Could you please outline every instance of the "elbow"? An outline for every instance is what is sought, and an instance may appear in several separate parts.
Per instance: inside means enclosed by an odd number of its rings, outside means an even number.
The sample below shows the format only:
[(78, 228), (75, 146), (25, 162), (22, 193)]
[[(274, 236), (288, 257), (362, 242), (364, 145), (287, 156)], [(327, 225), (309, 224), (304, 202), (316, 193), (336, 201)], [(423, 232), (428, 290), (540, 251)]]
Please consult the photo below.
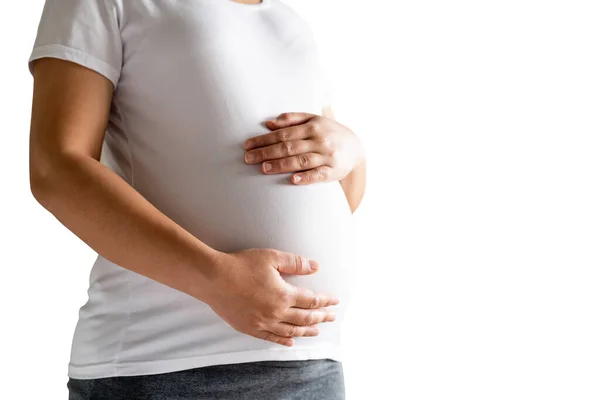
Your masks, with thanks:
[(30, 163), (29, 176), (29, 183), (30, 191), (35, 200), (42, 205), (45, 206), (48, 196), (51, 191), (52, 184), (51, 182), (53, 181), (52, 176), (53, 174), (50, 169), (46, 167), (42, 168), (37, 165)]
[(50, 202), (55, 200), (57, 196), (62, 196), (75, 185), (88, 179), (80, 174), (89, 157), (76, 154), (63, 152), (62, 154), (34, 158), (30, 156), (29, 171), (29, 185), (31, 194), (41, 205), (50, 211)]
[(61, 180), (65, 178), (64, 171), (68, 171), (68, 166), (64, 165), (63, 160), (53, 159), (44, 157), (30, 158), (29, 169), (29, 183), (30, 191), (35, 200), (47, 209), (49, 198), (56, 192)]

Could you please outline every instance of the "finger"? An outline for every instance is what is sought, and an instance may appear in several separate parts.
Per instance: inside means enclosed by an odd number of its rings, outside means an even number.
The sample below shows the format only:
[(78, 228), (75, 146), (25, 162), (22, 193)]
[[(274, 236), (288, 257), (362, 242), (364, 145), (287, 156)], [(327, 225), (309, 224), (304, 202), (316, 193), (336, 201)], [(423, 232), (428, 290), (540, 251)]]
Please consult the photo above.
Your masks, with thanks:
[(257, 338), (276, 343), (280, 344), (285, 346), (292, 347), (294, 343), (294, 340), (288, 337), (281, 336), (269, 331), (262, 331), (257, 335), (254, 337), (258, 337)]
[(284, 322), (300, 326), (310, 326), (326, 322), (331, 322), (335, 321), (336, 317), (334, 313), (324, 309), (308, 310), (294, 307), (290, 307), (283, 317), (282, 322)]
[(264, 173), (271, 174), (294, 172), (303, 171), (319, 167), (326, 164), (326, 157), (317, 153), (305, 153), (294, 156), (283, 158), (263, 163), (261, 168)]
[(291, 324), (285, 323), (279, 323), (269, 328), (271, 332), (278, 336), (292, 338), (292, 337), (313, 336), (317, 336), (319, 333), (319, 328), (316, 326), (299, 326)]
[(337, 297), (321, 293), (315, 293), (308, 289), (302, 288), (296, 288), (295, 293), (295, 298), (293, 306), (300, 308), (309, 309), (314, 309), (331, 306), (339, 304), (339, 300)]
[(304, 257), (296, 255), (290, 254), (284, 254), (278, 261), (274, 267), (281, 273), (300, 275), (304, 275), (311, 274), (317, 271), (319, 266), (318, 262), (314, 260), (310, 260)]
[(322, 166), (315, 168), (305, 172), (302, 172), (292, 175), (291, 179), (292, 183), (297, 184), (310, 184), (320, 182), (327, 182), (331, 180), (332, 176), (332, 168), (328, 166), (322, 165)]
[(250, 138), (245, 142), (244, 146), (245, 150), (249, 150), (274, 144), (286, 141), (299, 140), (305, 139), (311, 136), (311, 127), (306, 124), (302, 124), (283, 128), (261, 135)]
[(303, 124), (318, 116), (318, 115), (310, 113), (300, 112), (287, 112), (285, 113), (279, 114), (276, 118), (266, 121), (267, 126), (271, 129), (278, 129), (289, 126)]
[(245, 153), (245, 161), (250, 164), (254, 164), (269, 160), (273, 160), (314, 151), (318, 147), (316, 142), (309, 140), (290, 140), (282, 142), (254, 149)]

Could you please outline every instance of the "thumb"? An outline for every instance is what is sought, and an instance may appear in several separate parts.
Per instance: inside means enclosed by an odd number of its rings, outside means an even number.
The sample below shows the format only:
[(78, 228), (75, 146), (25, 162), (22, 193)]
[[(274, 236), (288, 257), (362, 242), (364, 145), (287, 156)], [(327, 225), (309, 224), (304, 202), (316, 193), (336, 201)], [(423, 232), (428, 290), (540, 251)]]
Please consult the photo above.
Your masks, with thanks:
[(281, 273), (300, 275), (306, 275), (311, 274), (317, 271), (319, 267), (318, 262), (314, 260), (310, 260), (304, 257), (298, 255), (290, 254), (285, 254), (280, 260), (274, 267), (276, 269)]
[(301, 112), (287, 112), (281, 114), (274, 119), (266, 121), (267, 126), (271, 129), (280, 129), (291, 126), (303, 124), (307, 122), (318, 115), (314, 114)]

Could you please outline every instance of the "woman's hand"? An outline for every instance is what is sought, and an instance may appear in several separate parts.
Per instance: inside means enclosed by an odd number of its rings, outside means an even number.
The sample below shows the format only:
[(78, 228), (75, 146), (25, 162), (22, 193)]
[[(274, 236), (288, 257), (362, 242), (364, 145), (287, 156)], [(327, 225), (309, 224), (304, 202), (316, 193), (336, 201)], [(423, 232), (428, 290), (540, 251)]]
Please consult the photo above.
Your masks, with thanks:
[(318, 271), (318, 263), (300, 256), (271, 249), (250, 249), (232, 253), (218, 253), (214, 262), (219, 273), (212, 278), (205, 301), (222, 319), (239, 332), (258, 338), (292, 347), (294, 343), (293, 337), (308, 336), (317, 336), (319, 332), (317, 324), (335, 320), (335, 314), (324, 307), (338, 305), (340, 300), (330, 294), (322, 293), (315, 293), (311, 290), (294, 286), (284, 280), (280, 274), (310, 275)]
[(299, 184), (306, 184), (320, 182), (341, 181), (360, 163), (364, 156), (364, 150), (357, 136), (348, 128), (332, 119), (314, 114), (294, 112), (280, 114), (276, 119), (267, 121), (266, 125), (272, 132), (248, 139), (245, 143), (245, 161), (249, 164), (261, 164), (262, 173), (269, 174), (294, 173), (291, 178), (292, 183)]

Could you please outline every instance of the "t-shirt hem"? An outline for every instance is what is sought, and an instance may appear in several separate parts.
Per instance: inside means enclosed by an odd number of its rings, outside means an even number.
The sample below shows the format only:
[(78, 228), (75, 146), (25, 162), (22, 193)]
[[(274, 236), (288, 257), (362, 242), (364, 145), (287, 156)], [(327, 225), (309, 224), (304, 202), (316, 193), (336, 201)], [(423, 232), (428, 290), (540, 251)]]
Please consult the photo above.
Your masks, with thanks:
[(343, 358), (343, 350), (339, 344), (322, 348), (291, 348), (256, 350), (206, 355), (174, 359), (133, 362), (121, 362), (117, 364), (106, 364), (86, 366), (79, 366), (69, 363), (68, 368), (68, 377), (76, 379), (93, 379), (109, 377), (126, 376), (151, 375), (178, 371), (214, 365), (232, 364), (261, 361), (282, 361), (289, 360), (330, 359), (341, 362)]
[(57, 44), (38, 46), (33, 49), (28, 61), (28, 67), (31, 74), (33, 74), (33, 62), (34, 60), (46, 57), (56, 58), (73, 62), (99, 73), (109, 79), (116, 89), (119, 78), (119, 71), (109, 64), (81, 50)]

